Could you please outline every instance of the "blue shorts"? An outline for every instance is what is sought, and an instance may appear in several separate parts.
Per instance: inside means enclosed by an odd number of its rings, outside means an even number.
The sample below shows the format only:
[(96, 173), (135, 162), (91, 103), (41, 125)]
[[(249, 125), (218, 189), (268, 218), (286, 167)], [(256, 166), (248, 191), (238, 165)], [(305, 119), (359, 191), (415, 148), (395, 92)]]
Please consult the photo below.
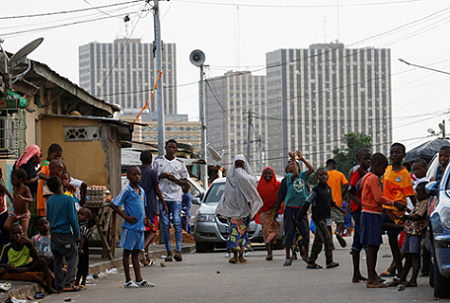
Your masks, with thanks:
[(143, 250), (144, 248), (144, 232), (142, 231), (136, 231), (123, 228), (120, 241), (120, 245), (123, 249), (131, 251), (136, 250)]
[(409, 253), (420, 254), (421, 248), (421, 238), (415, 235), (406, 234), (405, 232), (405, 238), (402, 249), (402, 253)]
[(365, 246), (367, 245), (374, 246), (380, 246), (382, 242), (382, 218), (380, 214), (376, 214), (363, 212), (361, 214), (361, 224), (360, 228), (361, 240), (361, 244)]

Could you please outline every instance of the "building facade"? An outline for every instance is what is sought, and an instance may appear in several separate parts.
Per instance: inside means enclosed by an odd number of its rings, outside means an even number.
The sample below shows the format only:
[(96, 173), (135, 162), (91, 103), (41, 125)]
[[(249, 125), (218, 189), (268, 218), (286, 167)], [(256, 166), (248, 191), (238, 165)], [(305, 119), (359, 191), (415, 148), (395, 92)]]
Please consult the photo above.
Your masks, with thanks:
[(244, 154), (247, 158), (248, 135), (249, 123), (250, 125), (250, 159), (248, 159), (254, 171), (259, 172), (261, 167), (266, 166), (267, 146), (266, 130), (267, 125), (264, 120), (265, 110), (265, 76), (260, 76), (252, 75), (251, 72), (244, 71), (240, 72), (227, 72), (222, 76), (208, 79), (209, 85), (205, 84), (206, 123), (207, 131), (207, 143), (218, 152), (223, 154), (222, 163), (226, 168), (232, 163), (236, 154)]
[[(117, 39), (112, 43), (105, 43), (93, 42), (79, 47), (79, 80), (80, 86), (92, 94), (113, 104), (120, 105), (122, 109), (137, 108), (142, 108), (150, 95), (158, 75), (155, 61), (153, 43), (141, 43), (141, 39)], [(158, 87), (163, 89), (164, 106), (166, 114), (175, 114), (177, 110), (176, 53), (176, 45), (172, 43), (165, 43), (162, 52), (162, 64), (163, 74)], [(152, 98), (149, 104), (149, 109), (153, 112), (157, 111), (156, 99)]]
[(299, 149), (314, 167), (325, 166), (326, 160), (333, 157), (332, 151), (337, 148), (345, 149), (344, 134), (351, 132), (361, 132), (372, 137), (373, 152), (381, 152), (387, 154), (392, 140), (391, 84), (390, 77), (390, 49), (365, 48), (355, 49), (346, 48), (339, 42), (329, 44), (315, 44), (306, 49), (280, 49), (266, 54), (267, 77), (267, 96), (266, 117), (268, 128), (267, 139), (270, 143), (268, 157), (277, 174), (284, 174), (284, 167), (288, 158), (288, 153)]

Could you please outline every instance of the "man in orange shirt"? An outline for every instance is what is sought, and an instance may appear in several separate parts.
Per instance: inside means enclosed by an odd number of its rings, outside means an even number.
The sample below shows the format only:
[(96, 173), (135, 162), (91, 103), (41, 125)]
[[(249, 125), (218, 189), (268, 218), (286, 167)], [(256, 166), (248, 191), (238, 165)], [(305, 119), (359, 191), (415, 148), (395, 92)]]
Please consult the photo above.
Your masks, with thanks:
[[(349, 183), (344, 174), (336, 170), (336, 163), (334, 159), (329, 159), (326, 163), (327, 168), (329, 177), (327, 182), (331, 189), (332, 193), (333, 200), (341, 209), (343, 206), (343, 198), (346, 194), (348, 189)], [(339, 210), (333, 207), (331, 210), (331, 216), (332, 220), (336, 223), (336, 229), (335, 231), (336, 237), (342, 247), (346, 247), (346, 242), (342, 237), (342, 233), (344, 229), (344, 214)]]

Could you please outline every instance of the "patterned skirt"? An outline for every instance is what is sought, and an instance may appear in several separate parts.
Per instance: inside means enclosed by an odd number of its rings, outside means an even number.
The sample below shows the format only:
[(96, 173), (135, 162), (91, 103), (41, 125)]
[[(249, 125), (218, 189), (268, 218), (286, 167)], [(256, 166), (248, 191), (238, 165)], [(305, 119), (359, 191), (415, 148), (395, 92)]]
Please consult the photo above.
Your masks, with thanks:
[(276, 221), (276, 217), (275, 219), (277, 209), (277, 205), (274, 205), (274, 206), (266, 211), (260, 213), (261, 224), (262, 226), (264, 238), (264, 243), (266, 244), (270, 243), (274, 244), (276, 242), (276, 238), (278, 234), (280, 223)]
[(227, 245), (227, 248), (233, 251), (245, 251), (251, 249), (251, 245), (248, 239), (248, 232), (250, 220), (250, 216), (249, 216), (245, 218), (233, 219), (235, 218), (229, 219), (228, 226), (229, 233), (230, 233)]

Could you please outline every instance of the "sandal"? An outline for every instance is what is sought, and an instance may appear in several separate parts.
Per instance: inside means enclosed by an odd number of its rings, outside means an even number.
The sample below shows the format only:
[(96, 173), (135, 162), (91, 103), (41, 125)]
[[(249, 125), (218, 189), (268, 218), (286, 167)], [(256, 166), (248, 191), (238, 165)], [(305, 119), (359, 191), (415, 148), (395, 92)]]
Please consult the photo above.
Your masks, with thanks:
[(271, 255), (267, 255), (265, 259), (268, 261), (272, 261), (273, 260), (273, 256)]
[(394, 277), (395, 275), (395, 274), (390, 272), (389, 270), (387, 270), (383, 271), (380, 275), (380, 277)]
[(139, 288), (139, 286), (133, 281), (131, 280), (125, 283), (124, 284), (124, 288)]
[(176, 253), (174, 256), (175, 261), (180, 262), (182, 261), (182, 257), (181, 252), (180, 253)]
[(283, 265), (284, 266), (291, 266), (293, 261), (292, 259), (286, 259)]
[(155, 287), (155, 284), (153, 283), (151, 283), (145, 280), (141, 280), (143, 281), (137, 282), (136, 283), (138, 286), (139, 287), (143, 288), (148, 287)]
[(67, 287), (63, 288), (63, 292), (73, 292), (80, 291), (80, 287), (72, 284), (70, 287)]
[(166, 262), (172, 262), (173, 260), (173, 259), (172, 255), (168, 255), (165, 259)]
[(229, 261), (229, 263), (236, 264), (238, 263), (238, 260), (237, 259), (233, 257), (234, 258), (230, 258)]
[(347, 244), (345, 240), (340, 234), (336, 233), (335, 234), (335, 235), (338, 241), (341, 246), (341, 247), (345, 248)]
[(332, 262), (328, 264), (327, 264), (326, 268), (328, 269), (332, 268), (340, 266), (339, 265), (339, 263), (337, 262)]
[(315, 263), (313, 264), (307, 264), (309, 265), (305, 268), (310, 269), (322, 269), (323, 267)]

